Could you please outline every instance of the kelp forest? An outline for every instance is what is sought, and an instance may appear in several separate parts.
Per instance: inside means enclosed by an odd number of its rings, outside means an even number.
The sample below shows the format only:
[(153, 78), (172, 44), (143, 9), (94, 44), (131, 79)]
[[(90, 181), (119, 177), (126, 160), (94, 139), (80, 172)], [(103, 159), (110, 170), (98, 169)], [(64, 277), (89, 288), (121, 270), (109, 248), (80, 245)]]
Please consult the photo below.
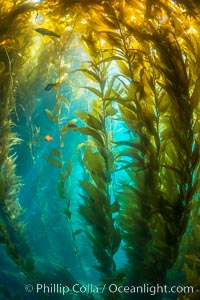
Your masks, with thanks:
[(200, 4), (198, 0), (51, 0), (0, 0), (0, 253), (0, 300), (40, 300), (44, 299), (103, 300), (155, 299), (160, 300), (196, 300), (200, 299), (200, 146)]

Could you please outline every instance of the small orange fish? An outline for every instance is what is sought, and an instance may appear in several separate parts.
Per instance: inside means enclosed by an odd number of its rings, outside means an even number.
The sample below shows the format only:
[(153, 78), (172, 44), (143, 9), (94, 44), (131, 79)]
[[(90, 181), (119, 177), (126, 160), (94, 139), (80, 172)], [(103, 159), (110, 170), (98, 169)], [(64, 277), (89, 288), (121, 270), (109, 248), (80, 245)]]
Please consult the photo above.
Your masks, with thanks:
[(53, 137), (49, 135), (46, 135), (44, 138), (45, 141), (49, 142), (53, 140)]

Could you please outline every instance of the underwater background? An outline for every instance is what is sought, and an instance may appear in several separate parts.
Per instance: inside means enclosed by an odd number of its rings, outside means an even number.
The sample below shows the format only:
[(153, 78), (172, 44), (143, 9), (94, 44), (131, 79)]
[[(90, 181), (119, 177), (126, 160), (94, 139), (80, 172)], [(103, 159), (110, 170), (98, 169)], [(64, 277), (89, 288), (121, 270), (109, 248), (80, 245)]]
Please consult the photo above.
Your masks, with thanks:
[(200, 225), (199, 220), (200, 166), (200, 5), (198, 0), (155, 0), (80, 0), (32, 1), (0, 0), (0, 253), (0, 299), (25, 300), (60, 299), (113, 300), (121, 299), (200, 300)]

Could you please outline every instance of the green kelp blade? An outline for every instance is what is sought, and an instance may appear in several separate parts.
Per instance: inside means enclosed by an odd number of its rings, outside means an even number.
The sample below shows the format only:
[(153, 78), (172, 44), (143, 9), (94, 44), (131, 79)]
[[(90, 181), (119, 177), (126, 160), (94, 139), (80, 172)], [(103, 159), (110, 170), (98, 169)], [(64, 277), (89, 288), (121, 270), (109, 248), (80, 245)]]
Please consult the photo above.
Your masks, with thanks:
[(57, 100), (63, 102), (68, 110), (69, 110), (70, 106), (69, 100), (64, 96), (62, 95), (57, 95), (56, 98)]
[(99, 204), (99, 207), (105, 204), (107, 199), (105, 193), (98, 188), (93, 185), (92, 183), (80, 180), (81, 181), (79, 181), (82, 188), (83, 188), (90, 198), (90, 199), (94, 201), (97, 207)]
[(115, 76), (114, 75), (110, 81), (109, 80), (108, 86), (106, 92), (104, 96), (104, 99), (109, 98), (111, 98), (115, 96), (114, 90), (117, 92), (116, 86), (114, 89), (114, 83), (117, 77)]
[(58, 118), (52, 114), (52, 113), (49, 109), (45, 109), (45, 111), (48, 117), (52, 122), (57, 123), (58, 123)]
[(53, 155), (58, 157), (61, 158), (61, 152), (57, 149), (52, 149), (50, 153)]
[(66, 194), (65, 191), (65, 182), (62, 177), (61, 177), (58, 183), (57, 187), (59, 195), (62, 199), (65, 199)]
[(78, 115), (80, 119), (87, 123), (87, 125), (93, 128), (93, 129), (100, 130), (102, 129), (102, 125), (100, 121), (94, 116), (91, 114), (78, 110), (76, 110), (76, 114)]
[(138, 143), (137, 143), (130, 141), (121, 141), (117, 142), (113, 142), (113, 143), (118, 145), (119, 146), (128, 146), (132, 148), (134, 148), (140, 151), (142, 152), (140, 153), (145, 153), (145, 147)]
[(86, 77), (96, 82), (100, 82), (100, 77), (95, 73), (94, 72), (83, 67), (84, 68), (80, 67), (82, 68), (76, 70), (74, 71), (79, 71), (83, 72)]
[(67, 207), (64, 211), (64, 212), (68, 219), (71, 219), (71, 215), (72, 215), (69, 209)]
[(60, 35), (57, 34), (52, 31), (45, 28), (36, 28), (35, 31), (43, 35), (56, 37), (60, 38)]
[(104, 15), (105, 14), (100, 13), (102, 14), (99, 14), (99, 17), (103, 25), (104, 24), (108, 25), (109, 26), (107, 27), (115, 30), (119, 29), (118, 28), (118, 24), (117, 22), (113, 22), (116, 20), (112, 18), (108, 18), (106, 14), (106, 18)]
[(112, 232), (111, 234), (112, 236), (112, 240), (111, 245), (112, 253), (115, 254), (118, 250), (120, 246), (121, 242), (121, 234), (119, 228), (115, 228)]
[(107, 156), (107, 166), (108, 172), (113, 173), (114, 171), (115, 165), (114, 167), (115, 157), (112, 151), (108, 151)]
[(64, 177), (65, 179), (69, 177), (71, 173), (72, 169), (72, 160), (69, 160), (65, 173), (64, 172)]
[(89, 126), (97, 130), (101, 130), (102, 129), (102, 125), (100, 121), (95, 117), (90, 114), (88, 114), (87, 121), (88, 126)]
[(96, 237), (90, 230), (86, 230), (85, 232), (87, 237), (91, 243), (91, 244), (95, 246), (95, 248), (100, 248), (100, 249), (102, 248), (102, 244), (100, 240), (97, 238)]
[(83, 161), (84, 165), (89, 172), (92, 178), (98, 187), (103, 190), (105, 189), (106, 181), (107, 181), (106, 170), (106, 164), (104, 159), (99, 152), (93, 152), (90, 147), (86, 145), (85, 154), (83, 158)]
[(121, 61), (119, 60), (118, 59), (117, 64), (121, 72), (125, 77), (130, 78), (131, 78), (131, 73), (129, 68), (128, 63), (125, 63), (127, 62), (121, 60)]
[(119, 111), (110, 104), (106, 107), (106, 116), (109, 117), (107, 116), (112, 116), (117, 115), (115, 114)]
[(45, 159), (50, 163), (56, 167), (59, 168), (61, 168), (62, 165), (61, 162), (60, 162), (57, 160), (51, 157), (47, 156), (45, 156)]
[(98, 89), (92, 87), (88, 87), (84, 86), (86, 87), (82, 87), (88, 89), (90, 91), (97, 96), (97, 97), (102, 98), (102, 94), (101, 93)]
[(91, 173), (91, 176), (94, 181), (98, 187), (98, 188), (103, 189), (107, 188), (106, 187), (106, 183), (105, 181), (101, 176), (100, 178), (99, 174), (95, 173)]
[(119, 153), (118, 157), (128, 156), (136, 160), (142, 164), (142, 166), (144, 162), (144, 158), (143, 160), (142, 155), (140, 155), (138, 149), (137, 149), (133, 147), (132, 148), (128, 148), (121, 151)]
[(99, 152), (96, 152), (92, 150), (90, 146), (86, 145), (85, 152), (83, 159), (84, 164), (87, 169), (90, 173), (95, 173), (99, 175), (102, 179), (106, 180), (106, 165), (105, 160), (101, 155)]
[(87, 122), (88, 113), (80, 110), (76, 110), (75, 112), (81, 120), (85, 122), (86, 124)]
[[(69, 121), (64, 125), (63, 126), (61, 129), (62, 136), (64, 137), (67, 132), (70, 131), (74, 130), (78, 130), (78, 126), (77, 128), (74, 124), (77, 122), (77, 119), (73, 119)], [(75, 126), (71, 127), (69, 126), (69, 124), (72, 124)]]
[[(119, 34), (115, 32), (113, 32), (103, 31), (102, 33), (101, 31), (101, 36), (108, 42), (109, 42), (110, 45), (114, 46), (115, 50), (117, 48), (122, 49), (123, 47), (122, 39), (121, 38), (120, 34)], [(101, 63), (105, 61), (103, 60), (102, 60)]]
[(86, 135), (88, 135), (92, 137), (103, 146), (104, 146), (104, 142), (102, 137), (101, 134), (94, 130), (87, 127), (81, 127), (83, 128), (78, 128), (77, 130)]
[(68, 123), (64, 125), (61, 129), (61, 133), (63, 137), (64, 137), (66, 133), (70, 130)]
[(81, 143), (77, 146), (76, 151), (77, 152), (83, 147), (85, 147), (86, 143), (84, 142), (82, 143)]
[(80, 205), (79, 210), (80, 214), (85, 218), (87, 223), (91, 225), (95, 225), (93, 224), (99, 225), (95, 216), (93, 212), (90, 208), (83, 206), (85, 205)]
[(169, 165), (165, 164), (161, 164), (160, 166), (165, 168), (166, 169), (170, 170), (174, 172), (180, 176), (182, 176), (182, 171), (176, 167)]
[[(96, 207), (96, 209), (87, 206), (86, 208), (84, 205), (80, 205), (79, 210), (80, 214), (85, 218), (87, 223), (93, 226), (99, 226), (103, 227), (106, 226), (106, 219), (105, 214), (102, 209), (100, 209)], [(101, 242), (103, 242), (102, 240)]]

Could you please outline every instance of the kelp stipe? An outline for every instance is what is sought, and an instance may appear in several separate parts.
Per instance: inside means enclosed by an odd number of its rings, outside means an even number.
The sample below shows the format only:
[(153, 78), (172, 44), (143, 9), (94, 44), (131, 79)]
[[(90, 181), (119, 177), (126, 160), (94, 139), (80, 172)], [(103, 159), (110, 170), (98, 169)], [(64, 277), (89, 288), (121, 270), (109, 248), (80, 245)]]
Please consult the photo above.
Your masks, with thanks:
[[(74, 28), (76, 26), (76, 22), (78, 18), (75, 13), (73, 22), (72, 23), (72, 30), (70, 30), (67, 36), (63, 38), (62, 42), (60, 42), (60, 53), (57, 61), (58, 65), (57, 69), (58, 73), (56, 83), (53, 87), (54, 91), (56, 95), (56, 102), (53, 110), (46, 109), (46, 114), (50, 121), (51, 121), (57, 125), (57, 135), (59, 138), (59, 144), (57, 148), (52, 148), (49, 155), (45, 156), (45, 159), (54, 166), (60, 170), (59, 178), (57, 184), (57, 188), (60, 198), (64, 200), (66, 204), (64, 211), (64, 213), (67, 219), (68, 228), (71, 234), (74, 251), (75, 254), (78, 259), (80, 266), (85, 282), (87, 282), (87, 277), (80, 257), (76, 237), (79, 233), (77, 229), (75, 232), (72, 223), (72, 217), (73, 213), (71, 209), (71, 196), (69, 190), (69, 185), (70, 177), (72, 169), (72, 159), (68, 159), (68, 162), (64, 157), (65, 148), (65, 143), (64, 139), (69, 131), (76, 129), (77, 126), (75, 124), (76, 120), (71, 120), (67, 122), (63, 125), (62, 118), (63, 115), (65, 119), (69, 119), (71, 104), (70, 102), (62, 92), (60, 87), (69, 79), (69, 70), (70, 64), (63, 63), (67, 48), (73, 38)], [(69, 62), (73, 58), (68, 57)]]
[(13, 79), (12, 72), (14, 71), (9, 51), (5, 46), (0, 50), (3, 55), (4, 59), (1, 63), (2, 68), (0, 76), (1, 93), (0, 116), (0, 126), (1, 130), (0, 137), (1, 141), (0, 154), (0, 202), (1, 206), (0, 221), (0, 229), (1, 237), (0, 242), (5, 245), (5, 249), (8, 255), (11, 259), (21, 270), (28, 279), (33, 281), (32, 272), (34, 269), (34, 261), (27, 241), (26, 240), (26, 227), (22, 220), (23, 210), (19, 202), (19, 191), (21, 187), (21, 180), (16, 174), (16, 154), (12, 154), (14, 145), (20, 143), (20, 139), (12, 131), (13, 124), (11, 116), (13, 112), (15, 101), (13, 90)]
[[(121, 241), (120, 232), (114, 214), (118, 213), (119, 209), (118, 201), (114, 198), (112, 186), (114, 167), (114, 154), (112, 153), (111, 134), (109, 127), (110, 117), (114, 115), (116, 111), (106, 99), (112, 92), (112, 83), (107, 85), (107, 74), (110, 64), (107, 60), (107, 53), (101, 46), (96, 33), (90, 30), (87, 36), (82, 37), (82, 42), (83, 46), (90, 58), (86, 65), (81, 67), (80, 71), (87, 77), (91, 79), (92, 86), (83, 87), (92, 92), (96, 99), (92, 103), (93, 108), (90, 112), (76, 111), (79, 118), (86, 123), (87, 127), (78, 128), (77, 130), (89, 137), (85, 144), (85, 149), (83, 159), (83, 163), (89, 174), (90, 181), (79, 181), (84, 193), (81, 195), (84, 201), (80, 206), (80, 214), (84, 217), (87, 224), (86, 234), (92, 247), (94, 255), (98, 263), (95, 268), (101, 272), (100, 280), (105, 283), (114, 283), (118, 273), (114, 259), (114, 255), (118, 251)], [(106, 292), (103, 296), (106, 299), (122, 299), (119, 294), (112, 295)]]

